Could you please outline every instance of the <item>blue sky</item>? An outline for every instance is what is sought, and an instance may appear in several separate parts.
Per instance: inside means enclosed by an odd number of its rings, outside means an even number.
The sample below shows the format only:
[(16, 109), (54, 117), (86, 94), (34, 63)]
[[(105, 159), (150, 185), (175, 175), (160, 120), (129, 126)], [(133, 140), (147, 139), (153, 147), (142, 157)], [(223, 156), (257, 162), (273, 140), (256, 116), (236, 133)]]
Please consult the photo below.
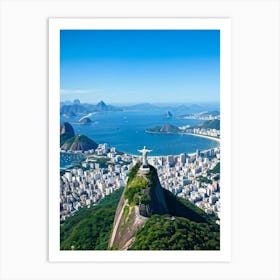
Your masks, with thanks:
[(83, 102), (95, 103), (102, 100), (110, 104), (125, 103), (139, 103), (143, 102), (160, 103), (218, 102), (219, 102), (220, 67), (220, 30), (62, 30), (60, 34), (60, 64), (61, 68), (60, 95), (62, 101), (71, 100), (78, 98)]

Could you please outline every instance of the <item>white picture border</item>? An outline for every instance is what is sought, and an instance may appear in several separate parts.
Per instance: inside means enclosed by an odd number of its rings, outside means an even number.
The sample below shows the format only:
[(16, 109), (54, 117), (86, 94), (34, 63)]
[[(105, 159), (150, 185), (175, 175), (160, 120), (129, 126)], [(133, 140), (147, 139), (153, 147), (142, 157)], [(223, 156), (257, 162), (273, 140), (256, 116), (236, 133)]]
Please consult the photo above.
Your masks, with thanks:
[[(138, 261), (153, 262), (176, 262), (180, 261), (193, 262), (227, 262), (231, 260), (231, 201), (230, 197), (231, 173), (231, 102), (231, 23), (230, 18), (206, 18), (202, 19), (174, 18), (110, 18), (76, 19), (50, 18), (49, 23), (49, 131), (49, 261), (56, 262), (86, 262), (90, 261), (95, 262), (134, 262)], [(86, 30), (103, 29), (120, 30), (155, 29), (176, 30), (174, 29), (216, 30), (220, 30), (220, 97), (221, 119), (221, 210), (220, 251), (64, 251), (60, 250), (60, 231), (59, 208), (59, 172), (60, 168), (59, 155), (59, 125), (60, 109), (59, 105), (60, 99), (60, 30), (68, 30)]]
[[(91, 279), (118, 280), (143, 279), (166, 280), (174, 279), (219, 280), (263, 279), (272, 280), (280, 279), (279, 265), (280, 261), (280, 226), (279, 158), (280, 58), (279, 54), (280, 38), (280, 0), (187, 0), (143, 1), (137, 0), (125, 1), (117, 0), (87, 1), (69, 0), (0, 0), (0, 149), (0, 279), (7, 280), (23, 279), (33, 280), (44, 279), (87, 280)], [(70, 18), (127, 17), (226, 17), (231, 17), (232, 33), (232, 94), (231, 99), (232, 121), (232, 162), (231, 189), (232, 257), (231, 262), (201, 263), (142, 263), (106, 263), (78, 262), (56, 263), (48, 261), (49, 172), (48, 111), (49, 106), (48, 73), (48, 39), (49, 26), (48, 21), (49, 17)], [(258, 210), (260, 205), (269, 215), (260, 216)], [(260, 217), (266, 219), (260, 228)], [(260, 126), (266, 129), (259, 133)]]

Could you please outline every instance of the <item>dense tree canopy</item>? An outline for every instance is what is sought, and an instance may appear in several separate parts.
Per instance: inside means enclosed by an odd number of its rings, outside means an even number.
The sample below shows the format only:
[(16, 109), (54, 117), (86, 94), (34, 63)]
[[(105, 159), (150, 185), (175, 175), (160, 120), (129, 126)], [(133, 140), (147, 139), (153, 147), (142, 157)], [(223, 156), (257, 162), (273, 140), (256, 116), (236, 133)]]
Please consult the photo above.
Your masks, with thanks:
[[(217, 218), (213, 216), (208, 215), (202, 210), (187, 200), (177, 197), (167, 190), (163, 189), (163, 195), (166, 202), (169, 214), (160, 215), (156, 214), (152, 215), (141, 229), (136, 232), (135, 237), (135, 241), (129, 249), (132, 250), (219, 250), (220, 246), (220, 227), (215, 223)], [(61, 250), (107, 250), (113, 226), (115, 212), (122, 193), (124, 189), (120, 189), (100, 201), (98, 205), (80, 209), (72, 216), (68, 218), (61, 224), (60, 235), (60, 244)], [(137, 175), (140, 164), (137, 164), (130, 172), (128, 180), (128, 184), (132, 187), (127, 189), (124, 196), (135, 205), (142, 189), (147, 185), (147, 181)], [(154, 181), (156, 176), (156, 170), (151, 166), (151, 171), (147, 178), (149, 182)], [(125, 206), (124, 213), (125, 217), (129, 212), (129, 208)], [(213, 169), (213, 173), (218, 173), (219, 164)]]
[(60, 232), (61, 250), (106, 250), (108, 246), (108, 242), (110, 237), (114, 219), (115, 211), (123, 189), (121, 189), (108, 196), (101, 200), (99, 204), (90, 208), (84, 208), (80, 209), (77, 213), (70, 217), (61, 225)]
[(220, 246), (220, 239), (219, 228), (216, 224), (196, 223), (182, 217), (173, 217), (166, 215), (153, 215), (147, 222), (143, 228), (137, 232), (135, 241), (130, 249), (131, 250), (219, 250)]

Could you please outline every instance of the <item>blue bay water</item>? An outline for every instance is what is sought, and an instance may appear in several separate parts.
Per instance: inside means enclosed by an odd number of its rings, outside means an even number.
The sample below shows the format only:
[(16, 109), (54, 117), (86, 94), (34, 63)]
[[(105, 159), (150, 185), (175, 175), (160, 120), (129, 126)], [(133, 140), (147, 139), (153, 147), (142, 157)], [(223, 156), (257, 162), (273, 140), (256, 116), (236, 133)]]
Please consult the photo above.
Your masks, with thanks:
[(196, 149), (203, 150), (213, 148), (219, 144), (216, 141), (191, 135), (175, 134), (154, 134), (146, 133), (145, 130), (156, 126), (161, 126), (168, 123), (178, 126), (191, 125), (202, 121), (180, 119), (175, 117), (168, 119), (164, 117), (165, 111), (157, 110), (155, 111), (131, 111), (109, 112), (103, 112), (94, 114), (89, 118), (96, 123), (90, 124), (75, 124), (82, 116), (78, 116), (70, 119), (61, 117), (61, 123), (65, 121), (70, 122), (74, 129), (76, 134), (84, 134), (98, 143), (108, 143), (111, 147), (115, 147), (120, 151), (132, 154), (138, 154), (137, 150), (142, 148), (145, 146), (153, 151), (150, 155), (160, 156), (158, 155), (177, 155), (181, 153), (192, 153), (196, 151)]

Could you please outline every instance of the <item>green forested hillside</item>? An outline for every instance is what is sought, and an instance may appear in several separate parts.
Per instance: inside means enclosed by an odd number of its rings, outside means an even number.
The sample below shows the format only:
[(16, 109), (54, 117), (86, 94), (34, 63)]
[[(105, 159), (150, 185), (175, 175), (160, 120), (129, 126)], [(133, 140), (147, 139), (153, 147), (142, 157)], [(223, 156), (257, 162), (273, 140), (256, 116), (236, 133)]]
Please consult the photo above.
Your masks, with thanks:
[(165, 198), (170, 215), (187, 218), (188, 220), (199, 223), (214, 223), (216, 219), (214, 216), (211, 216), (207, 214), (202, 210), (193, 204), (189, 201), (185, 199), (177, 197), (173, 194), (167, 190), (163, 189)]
[(182, 217), (171, 217), (168, 215), (153, 215), (147, 222), (144, 227), (137, 232), (135, 241), (129, 250), (219, 250), (220, 246), (220, 239), (219, 226), (214, 224), (200, 223), (196, 223)]
[(108, 246), (108, 241), (110, 237), (111, 232), (116, 208), (121, 195), (123, 190), (123, 188), (116, 191), (112, 194), (108, 196), (101, 200), (99, 204), (93, 207), (89, 208), (83, 208), (79, 210), (76, 214), (69, 218), (61, 225), (60, 232), (60, 246), (61, 250), (106, 250)]
[(220, 120), (216, 119), (212, 120), (209, 120), (205, 121), (202, 123), (200, 123), (193, 127), (198, 128), (213, 129), (221, 130), (220, 129)]
[(66, 140), (61, 147), (61, 149), (65, 150), (78, 151), (86, 151), (92, 149), (96, 149), (98, 145), (97, 143), (86, 136), (84, 135), (77, 135), (67, 140)]
[[(177, 197), (167, 190), (163, 189), (163, 198), (165, 201), (169, 212), (161, 215), (155, 211), (153, 215), (148, 219), (144, 226), (135, 233), (135, 241), (129, 249), (132, 250), (219, 250), (220, 246), (220, 227), (215, 223), (216, 219), (214, 216), (210, 216), (187, 200), (183, 199)], [(61, 226), (61, 230), (60, 234), (61, 240), (61, 250), (107, 250), (115, 216), (115, 212), (123, 190), (121, 189), (106, 197), (96, 206), (89, 208), (80, 209), (76, 214), (68, 218)], [(131, 171), (129, 176), (128, 183), (133, 185), (139, 167), (139, 163)], [(132, 205), (136, 204), (137, 200), (134, 204), (135, 194), (129, 192), (124, 196), (132, 200)], [(147, 179), (152, 180), (156, 175), (156, 170), (151, 166), (151, 171)]]

